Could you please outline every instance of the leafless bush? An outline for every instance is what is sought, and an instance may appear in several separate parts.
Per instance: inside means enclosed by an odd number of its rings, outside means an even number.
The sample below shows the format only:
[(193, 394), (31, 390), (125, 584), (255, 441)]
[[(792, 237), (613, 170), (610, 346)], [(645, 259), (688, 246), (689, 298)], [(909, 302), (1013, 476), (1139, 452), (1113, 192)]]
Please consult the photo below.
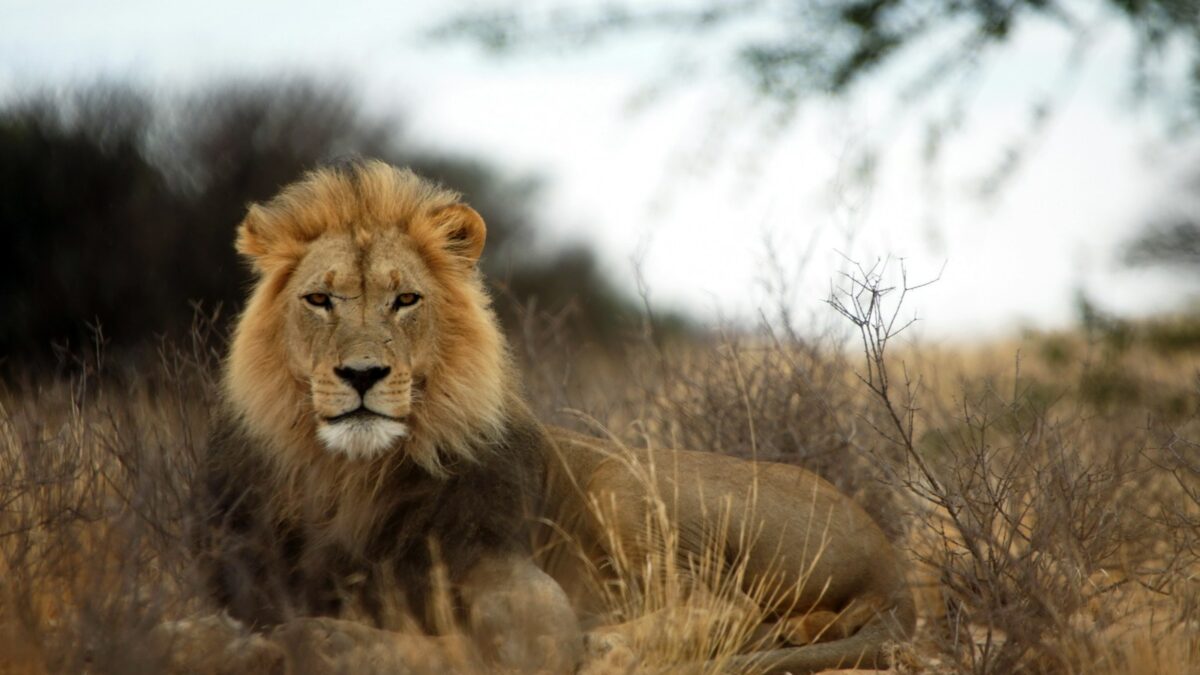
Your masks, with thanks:
[[(915, 508), (914, 555), (937, 574), (945, 611), (937, 648), (956, 670), (979, 673), (1040, 672), (1092, 672), (1100, 663), (1119, 671), (1113, 637), (1138, 628), (1154, 638), (1171, 635), (1199, 617), (1184, 601), (1196, 570), (1195, 557), (1180, 559), (1200, 541), (1198, 530), (1154, 514), (1184, 515), (1170, 506), (1186, 488), (1189, 467), (1174, 463), (1175, 485), (1150, 457), (1147, 431), (1131, 419), (1112, 421), (1092, 416), (1063, 398), (1048, 401), (1032, 395), (1029, 382), (1021, 379), (1019, 355), (1010, 391), (1000, 391), (993, 381), (967, 382), (953, 400), (932, 401), (924, 409), (922, 380), (893, 358), (890, 345), (909, 324), (900, 320), (904, 296), (915, 289), (901, 265), (898, 283), (889, 286), (886, 262), (869, 268), (858, 266), (833, 293), (829, 303), (859, 330), (864, 358), (860, 379), (876, 402), (865, 418), (884, 442), (876, 455)], [(1193, 668), (1198, 660), (1194, 638), (1181, 652)], [(1133, 602), (1134, 588), (1150, 592)]]

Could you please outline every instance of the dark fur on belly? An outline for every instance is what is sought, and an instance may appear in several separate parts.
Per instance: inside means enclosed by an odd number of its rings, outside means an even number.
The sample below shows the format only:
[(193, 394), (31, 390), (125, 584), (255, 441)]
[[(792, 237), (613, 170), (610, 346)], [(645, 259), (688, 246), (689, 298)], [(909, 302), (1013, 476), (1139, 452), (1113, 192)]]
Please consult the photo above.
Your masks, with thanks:
[(461, 463), (451, 468), (449, 478), (435, 478), (411, 462), (393, 463), (385, 482), (376, 521), (366, 546), (357, 552), (326, 541), (307, 523), (282, 521), (267, 510), (272, 478), (262, 451), (233, 421), (221, 420), (211, 438), (197, 487), (198, 526), (194, 538), (206, 583), (218, 602), (235, 617), (261, 629), (300, 616), (338, 616), (352, 604), (382, 626), (384, 607), (406, 608), (411, 617), (431, 628), (428, 607), (435, 550), (452, 586), (484, 555), (512, 553), (529, 555), (531, 515), (536, 510), (543, 473), (544, 432), (533, 420), (513, 422), (503, 439), (483, 453), (478, 464)]

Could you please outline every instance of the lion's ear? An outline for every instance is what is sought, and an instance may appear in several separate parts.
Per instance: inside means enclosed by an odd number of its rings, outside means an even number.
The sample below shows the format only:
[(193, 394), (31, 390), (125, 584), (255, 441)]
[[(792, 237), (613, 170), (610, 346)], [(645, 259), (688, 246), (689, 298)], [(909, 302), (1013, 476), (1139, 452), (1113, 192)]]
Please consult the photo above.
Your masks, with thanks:
[(261, 230), (262, 224), (261, 210), (256, 204), (251, 204), (245, 217), (238, 226), (235, 247), (238, 253), (245, 257), (261, 272), (260, 262), (268, 253), (268, 245)]
[(486, 238), (486, 226), (480, 214), (466, 204), (453, 204), (435, 209), (431, 215), (435, 229), (440, 236), (447, 250), (473, 264), (477, 262), (483, 250)]
[(249, 208), (247, 214), (238, 227), (235, 248), (250, 263), (259, 275), (292, 265), (299, 256), (298, 246), (289, 240), (276, 241), (279, 237), (269, 237), (271, 228), (267, 227), (267, 217), (262, 208), (254, 203)]

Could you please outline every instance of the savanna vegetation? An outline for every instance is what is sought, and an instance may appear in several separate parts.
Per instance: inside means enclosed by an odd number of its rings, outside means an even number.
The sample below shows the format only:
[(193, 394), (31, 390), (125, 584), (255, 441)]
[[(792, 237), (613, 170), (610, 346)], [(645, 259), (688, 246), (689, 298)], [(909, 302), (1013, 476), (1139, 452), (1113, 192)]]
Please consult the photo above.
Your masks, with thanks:
[[(188, 543), (193, 520), (190, 486), (207, 433), (227, 324), (246, 282), (229, 245), (244, 201), (266, 196), (312, 162), (349, 152), (377, 155), (427, 171), (462, 189), (490, 222), (488, 263), (529, 399), (542, 418), (639, 445), (704, 449), (799, 464), (819, 473), (864, 504), (909, 557), (921, 616), (916, 642), (896, 647), (895, 671), (940, 673), (1180, 673), (1200, 671), (1200, 324), (1189, 316), (1126, 323), (1082, 303), (1077, 330), (1030, 334), (985, 345), (946, 347), (907, 341), (904, 299), (913, 289), (898, 266), (865, 264), (835, 282), (828, 311), (804, 324), (768, 314), (759, 325), (680, 331), (649, 317), (568, 252), (523, 269), (506, 252), (528, 218), (526, 184), (496, 182), (476, 163), (433, 159), (403, 146), (382, 127), (364, 127), (339, 98), (301, 87), (284, 94), (239, 87), (166, 104), (123, 90), (61, 100), (35, 99), (0, 113), (0, 209), (10, 237), (1, 284), (10, 314), (0, 337), (4, 371), (0, 394), (0, 673), (260, 672), (276, 665), (257, 638), (213, 616), (214, 606), (198, 582)], [(633, 672), (666, 672), (708, 656), (717, 670), (745, 618), (716, 601), (711, 612), (682, 611), (665, 625), (633, 640)], [(685, 605), (665, 555), (658, 584), (610, 587), (611, 611), (619, 619)], [(597, 307), (597, 317), (626, 316), (597, 328), (581, 322)], [(205, 632), (234, 636), (213, 650)]]
[[(864, 329), (867, 358), (833, 338), (802, 336), (776, 324), (689, 341), (629, 340), (618, 354), (580, 356), (546, 343), (518, 342), (531, 400), (544, 416), (640, 445), (707, 448), (802, 464), (821, 473), (867, 506), (911, 558), (922, 617), (916, 644), (899, 647), (896, 669), (902, 672), (1183, 673), (1199, 667), (1200, 467), (1196, 352), (1179, 344), (1196, 326), (1185, 320), (1055, 334), (1029, 334), (1015, 341), (968, 349), (930, 349), (895, 342), (889, 320), (868, 299), (882, 288), (871, 277), (840, 306)], [(148, 672), (161, 671), (254, 672), (251, 635), (216, 653), (189, 648), (195, 636), (168, 622), (211, 615), (211, 602), (198, 587), (186, 544), (189, 525), (189, 482), (204, 441), (223, 335), (199, 320), (189, 341), (161, 344), (154, 367), (131, 371), (107, 360), (102, 350), (70, 367), (71, 375), (13, 378), (3, 390), (2, 535), (4, 594), (0, 599), (1, 667), (8, 672)], [(643, 673), (728, 649), (741, 616), (689, 616), (633, 645)], [(611, 594), (614, 616), (628, 618), (680, 603), (665, 575), (662, 588), (622, 587)], [(696, 640), (698, 624), (712, 640)]]

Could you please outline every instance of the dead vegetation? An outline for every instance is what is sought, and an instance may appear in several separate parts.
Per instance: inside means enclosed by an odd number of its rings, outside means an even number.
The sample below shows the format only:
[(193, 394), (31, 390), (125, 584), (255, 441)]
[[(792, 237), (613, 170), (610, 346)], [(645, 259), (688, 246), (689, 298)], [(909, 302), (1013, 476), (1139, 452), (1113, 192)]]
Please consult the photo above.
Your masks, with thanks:
[[(902, 343), (904, 278), (892, 289), (887, 268), (865, 268), (852, 274), (831, 300), (861, 339), (851, 348), (833, 332), (822, 338), (774, 324), (682, 343), (639, 337), (617, 355), (574, 350), (532, 316), (514, 338), (531, 400), (545, 418), (613, 436), (631, 446), (688, 447), (801, 464), (818, 472), (864, 504), (912, 559), (922, 619), (916, 644), (899, 652), (897, 669), (907, 672), (1176, 673), (1200, 671), (1200, 432), (1197, 351), (1149, 338), (1113, 336), (1111, 326), (1058, 335), (1029, 334), (1016, 343), (949, 350)], [(166, 623), (212, 613), (188, 558), (189, 482), (206, 433), (223, 339), (210, 321), (199, 321), (187, 346), (162, 345), (153, 358), (109, 359), (98, 349), (57, 376), (34, 373), (7, 379), (0, 394), (0, 605), (0, 672), (256, 672), (278, 665), (277, 655), (247, 635), (217, 651), (199, 650)], [(662, 672), (707, 658), (715, 673), (728, 655), (754, 637), (748, 615), (721, 596), (736, 568), (702, 572), (713, 592), (705, 595), (679, 582), (678, 560), (665, 553), (645, 582), (605, 586), (613, 619), (627, 620), (666, 609), (673, 613), (633, 640), (642, 672)], [(657, 523), (664, 551), (670, 552), (670, 523)]]

